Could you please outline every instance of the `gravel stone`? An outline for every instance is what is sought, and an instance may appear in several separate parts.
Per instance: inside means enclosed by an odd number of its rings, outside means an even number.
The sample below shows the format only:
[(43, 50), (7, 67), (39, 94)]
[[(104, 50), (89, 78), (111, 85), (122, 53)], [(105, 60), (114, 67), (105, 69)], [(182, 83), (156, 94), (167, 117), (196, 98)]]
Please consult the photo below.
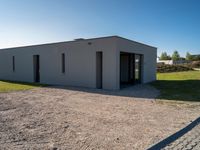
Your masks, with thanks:
[[(154, 100), (159, 92), (152, 87), (145, 85), (140, 85), (129, 88), (123, 89), (119, 91), (108, 91), (93, 89), (66, 87), (49, 87), (32, 89), (32, 90), (7, 93), (0, 93), (0, 149), (10, 150), (37, 149), (65, 149), (69, 150), (86, 149), (121, 149), (119, 150), (131, 149), (138, 150), (145, 149), (165, 138), (182, 128), (198, 117), (200, 112), (200, 107), (195, 102), (194, 106), (189, 104), (161, 103)], [(192, 142), (193, 138), (187, 141)], [(199, 142), (196, 147), (200, 146)]]

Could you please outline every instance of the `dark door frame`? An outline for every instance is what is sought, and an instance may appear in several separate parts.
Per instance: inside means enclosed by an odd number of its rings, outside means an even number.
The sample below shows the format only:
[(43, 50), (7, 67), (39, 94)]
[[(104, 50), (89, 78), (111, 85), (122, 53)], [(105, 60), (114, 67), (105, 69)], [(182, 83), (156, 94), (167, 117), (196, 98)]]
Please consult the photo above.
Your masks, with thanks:
[(40, 83), (40, 56), (38, 55), (33, 55), (33, 70), (34, 76), (33, 74), (34, 78), (34, 82), (38, 83), (39, 81)]
[(101, 51), (97, 51), (96, 54), (96, 88), (101, 89), (102, 89), (103, 83), (103, 52)]

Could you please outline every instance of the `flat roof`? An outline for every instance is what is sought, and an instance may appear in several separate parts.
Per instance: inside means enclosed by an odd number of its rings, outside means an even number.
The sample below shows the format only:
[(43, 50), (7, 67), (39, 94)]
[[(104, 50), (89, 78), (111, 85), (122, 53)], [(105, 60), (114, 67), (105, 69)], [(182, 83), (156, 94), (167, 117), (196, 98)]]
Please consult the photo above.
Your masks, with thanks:
[(12, 47), (0, 49), (1, 50), (6, 50), (18, 48), (32, 47), (37, 46), (49, 45), (56, 44), (66, 43), (73, 42), (88, 41), (101, 39), (112, 38), (118, 38), (126, 40), (140, 44), (150, 47), (154, 48), (158, 48), (153, 46), (152, 46), (142, 43), (132, 40), (125, 38), (115, 35), (113, 36), (108, 36), (102, 37), (90, 38), (86, 39), (82, 38), (78, 38), (71, 41), (69, 41), (56, 42), (50, 43), (38, 44), (32, 45), (22, 46)]

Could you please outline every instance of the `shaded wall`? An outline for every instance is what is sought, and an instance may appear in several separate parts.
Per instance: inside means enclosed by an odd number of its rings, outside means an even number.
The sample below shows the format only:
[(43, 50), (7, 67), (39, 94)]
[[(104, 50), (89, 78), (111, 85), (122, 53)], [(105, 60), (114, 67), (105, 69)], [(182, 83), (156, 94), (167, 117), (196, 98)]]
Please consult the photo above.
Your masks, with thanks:
[[(118, 55), (117, 59), (117, 63), (119, 67), (117, 68), (118, 72), (118, 77), (117, 77), (120, 82), (120, 53), (120, 52), (124, 52), (138, 54), (142, 54), (142, 66), (141, 71), (142, 75), (141, 77), (142, 83), (147, 83), (156, 80), (156, 66), (157, 52), (157, 48), (153, 47), (143, 44), (129, 40), (121, 38), (118, 38), (117, 43), (117, 55)], [(119, 85), (121, 83), (119, 82), (118, 82)]]

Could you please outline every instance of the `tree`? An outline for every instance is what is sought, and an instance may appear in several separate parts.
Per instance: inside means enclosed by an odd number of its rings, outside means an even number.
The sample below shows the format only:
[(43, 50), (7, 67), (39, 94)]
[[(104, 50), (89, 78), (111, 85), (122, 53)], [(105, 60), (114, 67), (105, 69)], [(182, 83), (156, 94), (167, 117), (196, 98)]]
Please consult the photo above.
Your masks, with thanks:
[(174, 51), (174, 53), (172, 55), (172, 60), (177, 61), (175, 60), (180, 60), (180, 56), (178, 52), (179, 51)]
[(188, 52), (186, 54), (186, 60), (191, 60), (189, 61), (193, 60), (193, 56)]
[(168, 56), (166, 52), (162, 52), (160, 57), (159, 60), (171, 60), (171, 57), (169, 55)]

